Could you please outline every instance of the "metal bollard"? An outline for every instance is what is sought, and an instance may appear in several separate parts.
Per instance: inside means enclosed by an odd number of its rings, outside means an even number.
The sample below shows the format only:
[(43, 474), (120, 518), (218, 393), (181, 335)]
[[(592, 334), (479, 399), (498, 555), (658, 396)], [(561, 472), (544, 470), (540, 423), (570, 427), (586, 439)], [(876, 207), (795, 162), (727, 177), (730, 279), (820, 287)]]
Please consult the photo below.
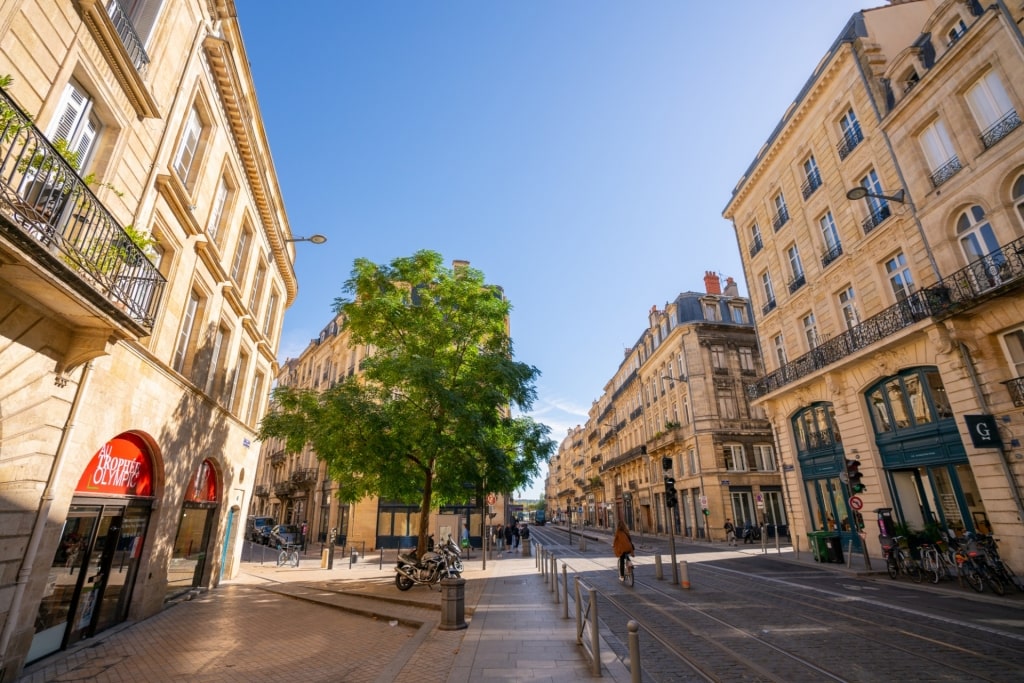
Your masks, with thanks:
[(690, 583), (688, 575), (688, 568), (687, 561), (679, 561), (680, 577), (680, 584), (682, 588), (686, 589), (690, 589)]
[(442, 596), (441, 622), (438, 628), (442, 630), (459, 630), (469, 627), (464, 618), (464, 588), (466, 581), (460, 578), (446, 578), (441, 580)]
[(579, 550), (582, 552), (587, 550), (586, 538), (581, 531), (580, 536)]
[(851, 568), (852, 564), (852, 557), (853, 539), (850, 539), (848, 544), (847, 557), (847, 562), (846, 564), (847, 568)]
[(556, 556), (552, 555), (551, 560), (551, 566), (550, 570), (551, 576), (551, 589), (557, 592), (557, 560)]
[(640, 660), (639, 637), (639, 624), (634, 620), (629, 620), (627, 624), (630, 661), (631, 683), (641, 683), (642, 673)]
[(799, 560), (800, 554), (800, 535), (793, 535), (794, 543), (795, 559)]
[(563, 618), (568, 619), (569, 615), (568, 611), (569, 605), (568, 587), (567, 566), (563, 563), (562, 569), (563, 575), (563, 594), (565, 598), (563, 604)]
[[(554, 579), (553, 583), (554, 589), (554, 601), (557, 605), (560, 601), (560, 592), (558, 583), (557, 564), (556, 562), (555, 568)], [(565, 565), (563, 561), (563, 570), (564, 572)]]
[(655, 578), (658, 580), (663, 580), (663, 576), (662, 559), (659, 553), (654, 556), (655, 562)]

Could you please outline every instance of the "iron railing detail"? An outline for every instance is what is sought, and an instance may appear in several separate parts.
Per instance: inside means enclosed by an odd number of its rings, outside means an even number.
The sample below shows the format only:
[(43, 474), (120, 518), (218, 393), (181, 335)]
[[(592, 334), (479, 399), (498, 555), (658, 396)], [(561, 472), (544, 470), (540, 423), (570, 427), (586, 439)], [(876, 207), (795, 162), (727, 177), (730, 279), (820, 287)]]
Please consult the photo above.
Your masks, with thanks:
[(762, 314), (766, 315), (770, 312), (776, 308), (777, 304), (776, 299), (772, 297), (762, 308)]
[(1024, 406), (1024, 377), (1019, 377), (1003, 382), (1002, 382), (1007, 388), (1014, 406)]
[(862, 221), (862, 225), (865, 235), (869, 234), (876, 227), (891, 216), (891, 209), (887, 203), (883, 203), (877, 207)]
[(750, 245), (749, 250), (750, 256), (753, 257), (763, 249), (763, 243), (759, 234), (758, 236), (754, 237)]
[(74, 154), (60, 150), (43, 135), (4, 90), (0, 89), (0, 211), (19, 238), (48, 252), (138, 324), (151, 331), (166, 282), (162, 274), (98, 199), (65, 156), (74, 159)]
[(840, 334), (823, 342), (811, 351), (747, 385), (748, 398), (756, 399), (839, 361), (926, 318), (944, 318), (973, 307), (1024, 283), (1024, 236), (986, 255), (927, 288), (914, 292), (910, 296)]
[(143, 46), (143, 42), (138, 35), (132, 22), (119, 0), (108, 0), (107, 11), (112, 23), (136, 70), (141, 74), (145, 74), (150, 60)]
[(318, 471), (317, 468), (300, 468), (291, 473), (291, 481), (296, 484), (307, 487), (311, 487), (316, 483)]
[(837, 150), (841, 160), (844, 160), (859, 144), (863, 139), (863, 134), (859, 127), (860, 126), (856, 126), (847, 131), (837, 145)]
[(981, 134), (981, 139), (985, 148), (987, 149), (993, 146), (1015, 129), (1021, 125), (1021, 120), (1016, 110), (1012, 110)]
[(775, 231), (780, 230), (789, 220), (790, 216), (787, 208), (783, 205), (773, 217), (773, 227)]
[(954, 156), (933, 172), (930, 176), (933, 187), (938, 187), (958, 173), (962, 169), (962, 165), (956, 154)]
[(274, 468), (280, 466), (284, 464), (286, 460), (286, 454), (283, 450), (271, 453), (270, 460), (271, 464)]
[(805, 200), (811, 196), (822, 184), (820, 173), (816, 170), (807, 176), (807, 178), (801, 187), (802, 195)]
[(254, 485), (254, 496), (261, 497), (265, 497), (269, 496), (269, 487), (264, 484)]
[(822, 255), (821, 259), (822, 267), (826, 267), (840, 257), (843, 253), (843, 248), (841, 243), (838, 243), (831, 248), (826, 250)]
[(795, 276), (788, 284), (788, 289), (791, 294), (798, 290), (806, 284), (806, 277), (804, 273), (799, 273), (801, 274)]

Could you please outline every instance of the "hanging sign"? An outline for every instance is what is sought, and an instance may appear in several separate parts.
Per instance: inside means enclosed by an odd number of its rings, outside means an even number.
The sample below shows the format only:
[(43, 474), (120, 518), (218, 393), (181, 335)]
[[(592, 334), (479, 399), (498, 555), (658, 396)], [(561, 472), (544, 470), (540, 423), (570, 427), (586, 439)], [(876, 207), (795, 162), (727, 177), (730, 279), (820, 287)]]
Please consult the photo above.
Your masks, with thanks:
[(983, 414), (981, 415), (964, 415), (964, 419), (972, 440), (972, 445), (977, 448), (1001, 448), (1002, 444), (996, 421), (994, 416), (989, 414)]

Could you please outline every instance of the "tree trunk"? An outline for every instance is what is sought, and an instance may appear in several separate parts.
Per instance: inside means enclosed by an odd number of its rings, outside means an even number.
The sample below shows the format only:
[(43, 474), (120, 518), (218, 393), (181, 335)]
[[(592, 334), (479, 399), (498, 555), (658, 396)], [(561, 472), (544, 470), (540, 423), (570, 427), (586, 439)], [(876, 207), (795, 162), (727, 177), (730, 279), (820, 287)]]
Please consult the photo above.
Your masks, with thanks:
[[(419, 524), (419, 531), (417, 545), (417, 557), (422, 557), (427, 550), (427, 539), (429, 532), (429, 528), (432, 493), (432, 484), (434, 475), (432, 463), (426, 474), (423, 494), (421, 505)], [(442, 539), (434, 539), (438, 542)]]

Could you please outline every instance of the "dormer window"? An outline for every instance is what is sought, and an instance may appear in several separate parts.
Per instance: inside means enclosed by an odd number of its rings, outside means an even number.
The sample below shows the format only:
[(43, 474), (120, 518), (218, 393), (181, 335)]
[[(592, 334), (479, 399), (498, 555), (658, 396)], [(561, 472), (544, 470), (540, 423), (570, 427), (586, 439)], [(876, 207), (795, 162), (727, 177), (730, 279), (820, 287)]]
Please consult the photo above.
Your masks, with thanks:
[(920, 81), (920, 77), (915, 69), (911, 68), (900, 81), (903, 85), (903, 90), (904, 94), (908, 92)]
[(967, 26), (963, 20), (959, 19), (945, 34), (948, 40), (947, 48), (951, 47), (967, 32)]

